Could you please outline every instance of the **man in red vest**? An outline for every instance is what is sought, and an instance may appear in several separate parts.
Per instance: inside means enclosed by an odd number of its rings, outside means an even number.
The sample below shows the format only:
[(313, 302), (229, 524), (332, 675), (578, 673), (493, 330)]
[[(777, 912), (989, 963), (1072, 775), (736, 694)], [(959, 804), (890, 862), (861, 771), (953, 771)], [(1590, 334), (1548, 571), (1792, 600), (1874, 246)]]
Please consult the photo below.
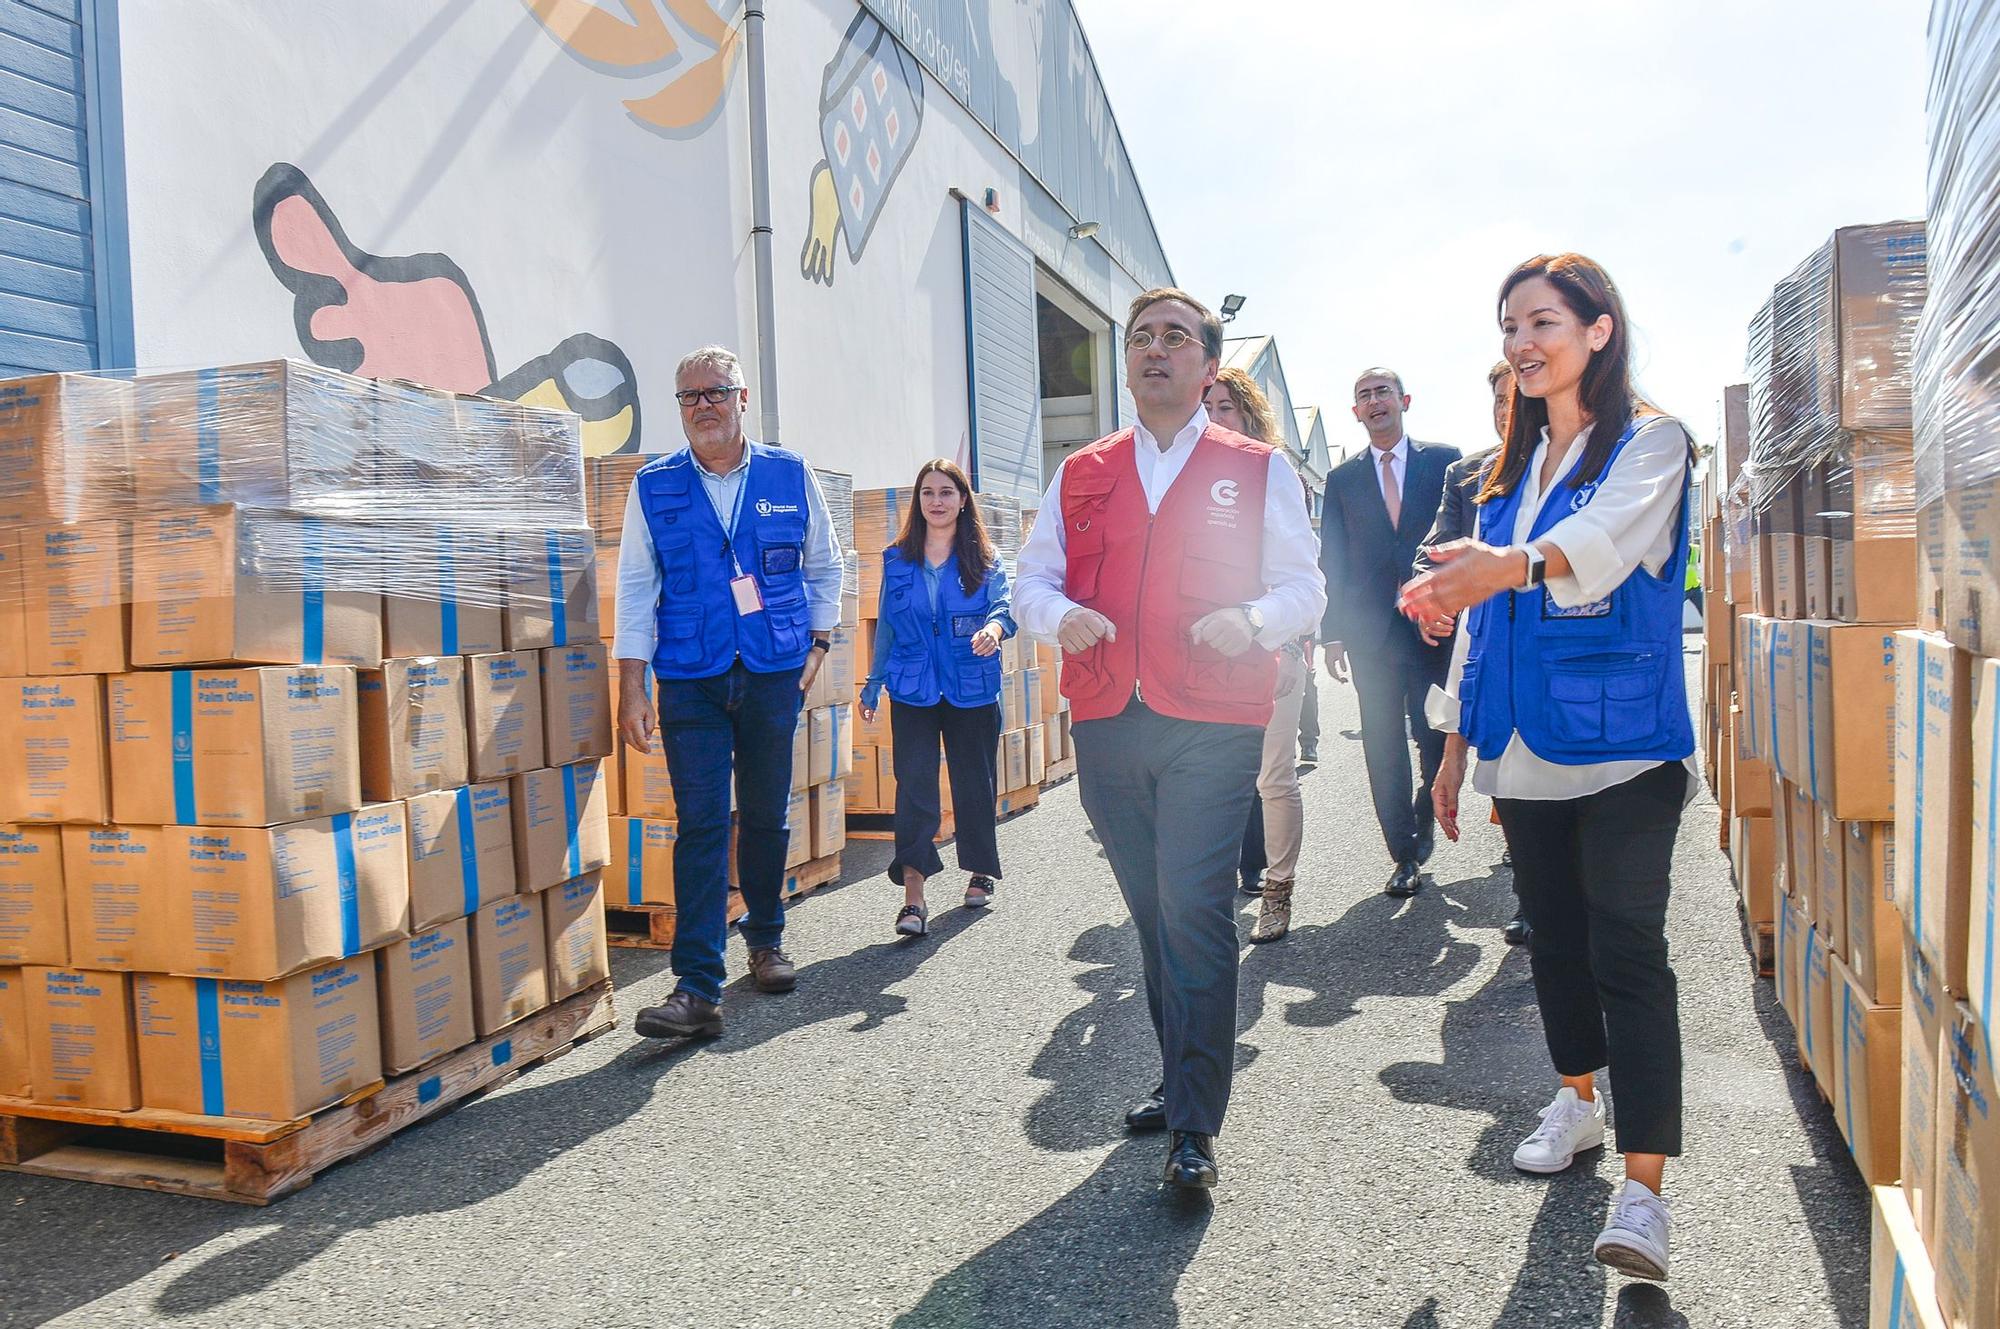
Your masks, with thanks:
[(1062, 646), (1061, 691), (1071, 702), (1081, 799), (1135, 922), (1144, 964), (1148, 1008), (1162, 1051), (1162, 1082), (1125, 1117), (1134, 1130), (1172, 1130), (1164, 1179), (1178, 1187), (1208, 1187), (1218, 1179), (1213, 1147), (1230, 1093), (1237, 1003), (1236, 860), (1273, 708), (1277, 648), (1313, 629), (1325, 607), (1325, 588), (1301, 487), (1288, 461), (1272, 448), (1210, 423), (1201, 400), (1218, 373), (1223, 330), (1216, 316), (1186, 292), (1164, 287), (1141, 294), (1130, 307), (1124, 355), (1139, 421), (1065, 458), (1051, 484), (1017, 566), (1014, 612), (1023, 631)]

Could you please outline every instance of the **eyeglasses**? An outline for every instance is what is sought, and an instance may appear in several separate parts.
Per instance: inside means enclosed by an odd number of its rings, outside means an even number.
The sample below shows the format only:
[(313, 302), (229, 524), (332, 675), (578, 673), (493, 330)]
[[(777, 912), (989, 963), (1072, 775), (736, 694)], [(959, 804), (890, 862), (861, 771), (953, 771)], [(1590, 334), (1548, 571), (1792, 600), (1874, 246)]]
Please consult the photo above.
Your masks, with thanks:
[(1168, 350), (1177, 350), (1188, 344), (1199, 340), (1198, 335), (1179, 328), (1170, 328), (1166, 332), (1156, 335), (1147, 331), (1134, 332), (1127, 337), (1125, 343), (1128, 350), (1138, 351), (1147, 350), (1157, 341)]
[(721, 405), (734, 394), (744, 390), (744, 385), (722, 386), (675, 391), (674, 396), (683, 409), (692, 408), (699, 401), (712, 405)]

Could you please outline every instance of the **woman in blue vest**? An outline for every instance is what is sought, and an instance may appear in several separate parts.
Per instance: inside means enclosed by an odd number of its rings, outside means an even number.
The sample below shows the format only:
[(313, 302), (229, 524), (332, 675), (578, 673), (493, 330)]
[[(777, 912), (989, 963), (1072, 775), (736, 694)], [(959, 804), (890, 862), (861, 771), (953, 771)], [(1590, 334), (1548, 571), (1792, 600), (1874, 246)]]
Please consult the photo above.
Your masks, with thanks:
[(1000, 874), (995, 822), (996, 748), (1000, 736), (1001, 642), (1014, 634), (1007, 577), (999, 563), (963, 469), (947, 459), (933, 459), (920, 468), (903, 528), (895, 544), (885, 550), (873, 661), (860, 698), (862, 719), (872, 721), (885, 686), (894, 702), (890, 714), (896, 783), (895, 853), (887, 874), (904, 887), (905, 902), (894, 923), (899, 936), (924, 936), (929, 929), (924, 881), (944, 869), (934, 841), (941, 823), (938, 751), (942, 740), (955, 808), (959, 867), (973, 874), (963, 899), (966, 908), (985, 908)]
[(1514, 1157), (1517, 1169), (1556, 1173), (1604, 1140), (1605, 1113), (1594, 1075), (1608, 1066), (1626, 1180), (1594, 1249), (1597, 1260), (1636, 1277), (1666, 1279), (1671, 1218), (1660, 1196), (1665, 1160), (1682, 1152), (1682, 1065), (1676, 986), (1666, 935), (1670, 861), (1683, 807), (1695, 784), (1688, 766), (1694, 748), (1680, 639), (1691, 449), (1685, 428), (1636, 396), (1630, 377), (1629, 330), (1621, 298), (1605, 272), (1584, 256), (1568, 254), (1531, 258), (1507, 276), (1498, 299), (1504, 354), (1518, 381), (1503, 449), (1478, 494), (1477, 536), (1437, 547), (1434, 568), (1406, 586), (1401, 606), (1414, 619), (1469, 610), (1449, 691), (1461, 704), (1432, 795), (1440, 825), (1453, 840), (1468, 748), (1480, 756), (1474, 788), (1494, 798), (1516, 864), (1539, 1006), (1560, 1089)]

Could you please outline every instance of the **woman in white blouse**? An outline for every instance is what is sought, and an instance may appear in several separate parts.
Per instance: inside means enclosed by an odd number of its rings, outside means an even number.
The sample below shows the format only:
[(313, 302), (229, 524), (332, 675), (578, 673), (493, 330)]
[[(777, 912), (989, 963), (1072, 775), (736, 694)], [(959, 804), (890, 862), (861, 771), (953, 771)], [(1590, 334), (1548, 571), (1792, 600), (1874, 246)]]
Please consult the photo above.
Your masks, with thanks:
[(1670, 1216), (1660, 1196), (1665, 1160), (1681, 1153), (1682, 1073), (1677, 994), (1665, 933), (1672, 848), (1692, 781), (1693, 736), (1681, 655), (1681, 586), (1689, 551), (1685, 532), (1690, 450), (1685, 429), (1638, 398), (1631, 385), (1626, 310), (1607, 274), (1587, 257), (1565, 254), (1529, 259), (1506, 277), (1499, 300), (1504, 353), (1518, 380), (1506, 442), (1479, 495), (1478, 535), (1434, 550), (1435, 568), (1406, 586), (1402, 606), (1413, 618), (1468, 611), (1448, 692), (1459, 700), (1433, 794), (1439, 824), (1453, 840), (1469, 748), (1480, 755), (1474, 789), (1495, 799), (1518, 869), (1537, 996), (1561, 1089), (1513, 1160), (1525, 1172), (1557, 1173), (1604, 1140), (1605, 1114), (1594, 1076), (1606, 1066), (1619, 1103), (1617, 1138), (1627, 1179), (1594, 1252), (1603, 1263), (1639, 1277), (1667, 1278)]

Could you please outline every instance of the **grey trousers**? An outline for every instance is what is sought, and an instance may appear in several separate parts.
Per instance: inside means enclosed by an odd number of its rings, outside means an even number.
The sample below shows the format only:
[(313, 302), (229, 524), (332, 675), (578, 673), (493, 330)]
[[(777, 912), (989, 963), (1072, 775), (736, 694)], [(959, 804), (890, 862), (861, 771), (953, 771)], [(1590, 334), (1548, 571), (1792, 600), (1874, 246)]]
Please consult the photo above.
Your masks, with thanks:
[(1196, 722), (1162, 716), (1134, 701), (1118, 716), (1076, 723), (1073, 731), (1081, 799), (1132, 916), (1141, 945), (1148, 1009), (1160, 1044), (1167, 1125), (1171, 1130), (1218, 1134), (1230, 1096), (1237, 1008), (1238, 937), (1235, 911), (1238, 854), (1262, 757), (1264, 733), (1260, 727)]

